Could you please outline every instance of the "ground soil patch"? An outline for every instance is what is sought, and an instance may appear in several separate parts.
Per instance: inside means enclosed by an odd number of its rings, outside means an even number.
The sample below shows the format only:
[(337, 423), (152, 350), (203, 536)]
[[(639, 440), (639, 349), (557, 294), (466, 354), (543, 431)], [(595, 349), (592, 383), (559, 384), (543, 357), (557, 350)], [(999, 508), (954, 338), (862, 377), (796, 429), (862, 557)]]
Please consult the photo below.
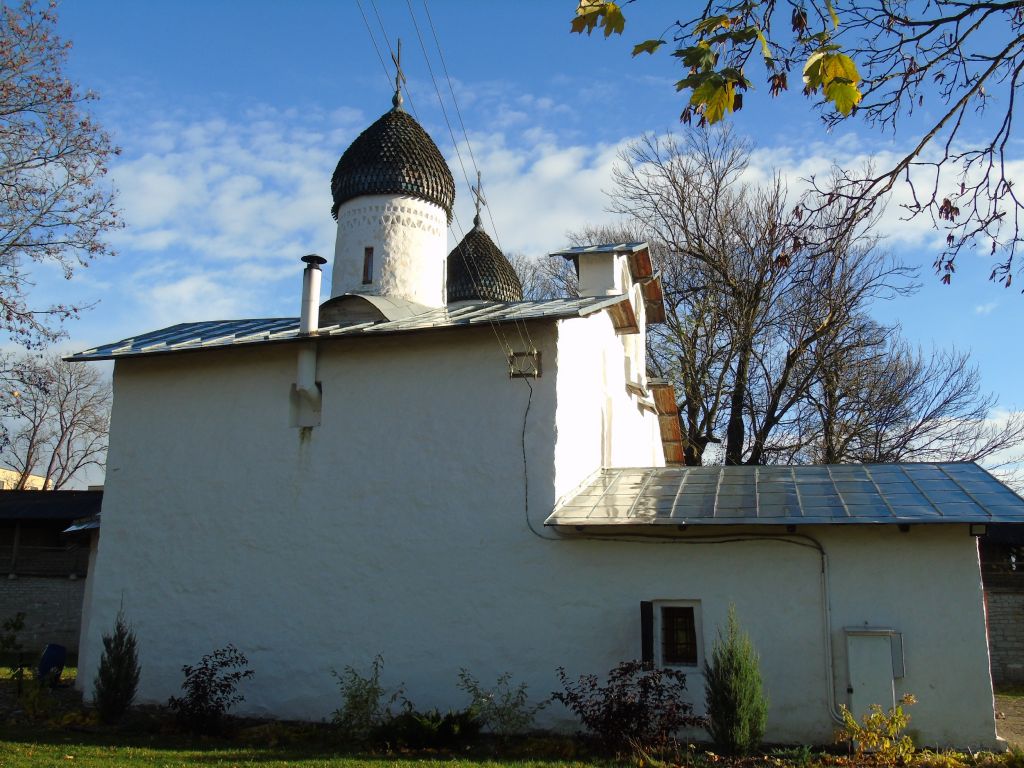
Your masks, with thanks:
[(1024, 748), (1024, 695), (1004, 695), (996, 694), (997, 733), (1009, 742)]

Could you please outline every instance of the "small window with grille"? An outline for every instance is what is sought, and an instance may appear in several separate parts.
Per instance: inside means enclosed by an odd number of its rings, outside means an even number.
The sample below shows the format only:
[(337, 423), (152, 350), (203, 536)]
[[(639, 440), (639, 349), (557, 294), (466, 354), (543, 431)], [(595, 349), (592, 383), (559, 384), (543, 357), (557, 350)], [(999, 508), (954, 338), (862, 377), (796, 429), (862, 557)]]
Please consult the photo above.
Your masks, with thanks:
[(364, 259), (362, 281), (363, 284), (370, 284), (373, 280), (373, 247), (366, 247), (364, 250)]
[(661, 606), (661, 649), (662, 663), (666, 665), (697, 665), (697, 643), (694, 612), (693, 606)]
[(641, 637), (643, 661), (650, 666), (671, 667), (698, 667), (703, 663), (702, 633), (699, 601), (681, 601), (641, 602)]

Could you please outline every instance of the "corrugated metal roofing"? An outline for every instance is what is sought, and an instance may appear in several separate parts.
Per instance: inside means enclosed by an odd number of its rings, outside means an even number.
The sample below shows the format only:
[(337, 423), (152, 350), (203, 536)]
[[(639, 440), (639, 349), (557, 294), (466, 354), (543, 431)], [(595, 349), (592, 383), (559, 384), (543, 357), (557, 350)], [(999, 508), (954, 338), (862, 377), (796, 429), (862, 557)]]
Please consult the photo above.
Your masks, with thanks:
[(975, 463), (911, 463), (904, 464), (734, 467), (721, 466), (605, 469), (546, 520), (547, 525), (590, 526), (660, 524), (677, 525), (979, 523), (1024, 522), (1024, 500)]
[[(396, 320), (322, 326), (318, 333), (319, 338), (384, 335), (463, 327), (473, 327), (536, 320), (552, 320), (586, 316), (629, 299), (624, 296), (557, 299), (508, 303), (481, 302), (461, 304), (457, 307), (433, 309), (423, 313)], [(298, 318), (268, 318), (185, 323), (92, 348), (70, 356), (68, 360), (102, 360), (190, 350), (293, 341), (300, 338)]]
[(99, 513), (77, 520), (70, 526), (61, 532), (66, 534), (77, 533), (94, 530), (99, 530), (101, 527), (101, 515)]

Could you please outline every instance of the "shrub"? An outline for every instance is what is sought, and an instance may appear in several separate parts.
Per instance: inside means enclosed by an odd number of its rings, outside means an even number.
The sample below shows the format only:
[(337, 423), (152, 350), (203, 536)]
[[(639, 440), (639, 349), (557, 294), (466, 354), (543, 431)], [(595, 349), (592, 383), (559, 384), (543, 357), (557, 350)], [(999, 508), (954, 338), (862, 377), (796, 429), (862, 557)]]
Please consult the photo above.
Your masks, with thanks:
[(465, 669), (460, 669), (458, 687), (470, 695), (471, 702), (467, 709), (479, 722), (482, 727), (502, 737), (527, 731), (532, 725), (536, 714), (547, 705), (547, 701), (532, 705), (528, 703), (527, 687), (525, 683), (512, 687), (511, 674), (507, 672), (499, 676), (493, 688), (484, 689), (475, 678)]
[(223, 731), (226, 710), (245, 699), (236, 691), (239, 681), (253, 677), (253, 671), (246, 669), (249, 661), (237, 648), (230, 644), (204, 656), (197, 666), (184, 665), (182, 669), (185, 679), (182, 685), (183, 698), (170, 697), (168, 707), (174, 711), (181, 726), (195, 733), (214, 734)]
[(19, 682), (19, 691), (23, 673), (23, 659), (22, 655), (23, 647), (19, 640), (18, 635), (24, 628), (25, 612), (17, 612), (14, 616), (6, 619), (0, 624), (0, 662), (9, 656), (11, 664), (11, 677)]
[(24, 628), (25, 612), (17, 612), (14, 616), (6, 619), (0, 624), (0, 654), (10, 654), (20, 652), (23, 648), (22, 644), (19, 642), (18, 635)]
[(665, 748), (673, 738), (674, 733), (683, 726), (703, 724), (703, 719), (693, 715), (691, 706), (683, 701), (685, 674), (673, 669), (649, 669), (640, 661), (622, 662), (609, 672), (607, 683), (601, 686), (596, 675), (583, 675), (576, 681), (570, 681), (562, 667), (557, 670), (564, 691), (552, 693), (552, 699), (560, 702), (576, 715), (585, 728), (598, 738), (606, 748), (617, 751), (639, 747)]
[(134, 632), (124, 619), (123, 612), (119, 611), (115, 621), (113, 635), (102, 635), (103, 649), (97, 674), (94, 680), (94, 699), (101, 720), (106, 723), (114, 723), (120, 720), (135, 698), (140, 675), (140, 668), (138, 663), (136, 638)]
[(705, 662), (705, 698), (708, 717), (707, 730), (716, 746), (721, 750), (730, 754), (747, 754), (759, 745), (765, 731), (767, 716), (767, 700), (763, 693), (758, 656), (748, 635), (740, 630), (734, 606), (730, 605), (725, 636), (719, 627), (718, 636), (713, 646), (711, 662)]
[(914, 744), (910, 737), (902, 733), (910, 721), (910, 717), (904, 712), (903, 707), (915, 704), (917, 699), (911, 694), (905, 694), (897, 704), (886, 712), (877, 704), (871, 704), (869, 713), (865, 714), (860, 723), (845, 705), (839, 705), (845, 726), (836, 733), (837, 742), (853, 742), (857, 758), (861, 758), (867, 753), (874, 753), (875, 759), (887, 764), (905, 763), (914, 753)]
[(22, 685), (18, 695), (18, 703), (25, 717), (34, 721), (41, 721), (50, 719), (55, 713), (57, 703), (46, 680), (42, 680), (35, 676), (26, 677), (21, 681)]
[(414, 710), (411, 703), (406, 701), (404, 710), (397, 715), (388, 717), (373, 731), (372, 740), (393, 749), (454, 749), (465, 746), (477, 738), (481, 729), (480, 721), (468, 710), (443, 714), (437, 709), (421, 712)]
[(356, 743), (365, 743), (373, 737), (374, 733), (390, 716), (390, 706), (403, 695), (403, 686), (399, 686), (385, 701), (386, 692), (380, 681), (384, 658), (378, 654), (374, 659), (368, 676), (361, 676), (352, 666), (346, 666), (341, 674), (332, 670), (332, 674), (338, 681), (343, 700), (342, 707), (334, 712), (333, 720), (343, 739)]

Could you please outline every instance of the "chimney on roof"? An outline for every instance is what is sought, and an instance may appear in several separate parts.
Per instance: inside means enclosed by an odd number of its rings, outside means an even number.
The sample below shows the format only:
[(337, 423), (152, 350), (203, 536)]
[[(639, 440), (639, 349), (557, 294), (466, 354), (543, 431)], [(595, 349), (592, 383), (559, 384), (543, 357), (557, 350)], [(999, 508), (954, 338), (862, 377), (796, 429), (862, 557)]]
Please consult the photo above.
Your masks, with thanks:
[(630, 286), (628, 271), (625, 267), (625, 255), (611, 251), (601, 251), (590, 253), (580, 253), (577, 257), (579, 284), (579, 293), (581, 297), (616, 295), (624, 294)]
[(326, 259), (315, 254), (310, 254), (301, 258), (306, 265), (303, 273), (302, 294), (300, 314), (300, 334), (307, 335), (314, 333), (318, 330), (319, 314), (319, 302), (322, 274), (321, 265), (326, 263)]
[[(317, 346), (315, 341), (311, 340), (298, 344), (297, 377), (291, 395), (291, 420), (294, 427), (313, 427), (320, 425), (321, 397), (321, 389), (316, 379), (317, 369)], [(315, 336), (318, 330), (319, 320), (319, 302), (322, 272), (320, 266), (327, 261), (318, 255), (311, 254), (301, 258), (306, 265), (303, 274), (299, 329), (299, 336)]]
[(578, 292), (581, 297), (615, 296), (628, 293), (634, 284), (652, 277), (652, 267), (647, 242), (634, 242), (581, 246), (551, 253), (551, 257), (560, 257), (573, 261), (578, 277)]

